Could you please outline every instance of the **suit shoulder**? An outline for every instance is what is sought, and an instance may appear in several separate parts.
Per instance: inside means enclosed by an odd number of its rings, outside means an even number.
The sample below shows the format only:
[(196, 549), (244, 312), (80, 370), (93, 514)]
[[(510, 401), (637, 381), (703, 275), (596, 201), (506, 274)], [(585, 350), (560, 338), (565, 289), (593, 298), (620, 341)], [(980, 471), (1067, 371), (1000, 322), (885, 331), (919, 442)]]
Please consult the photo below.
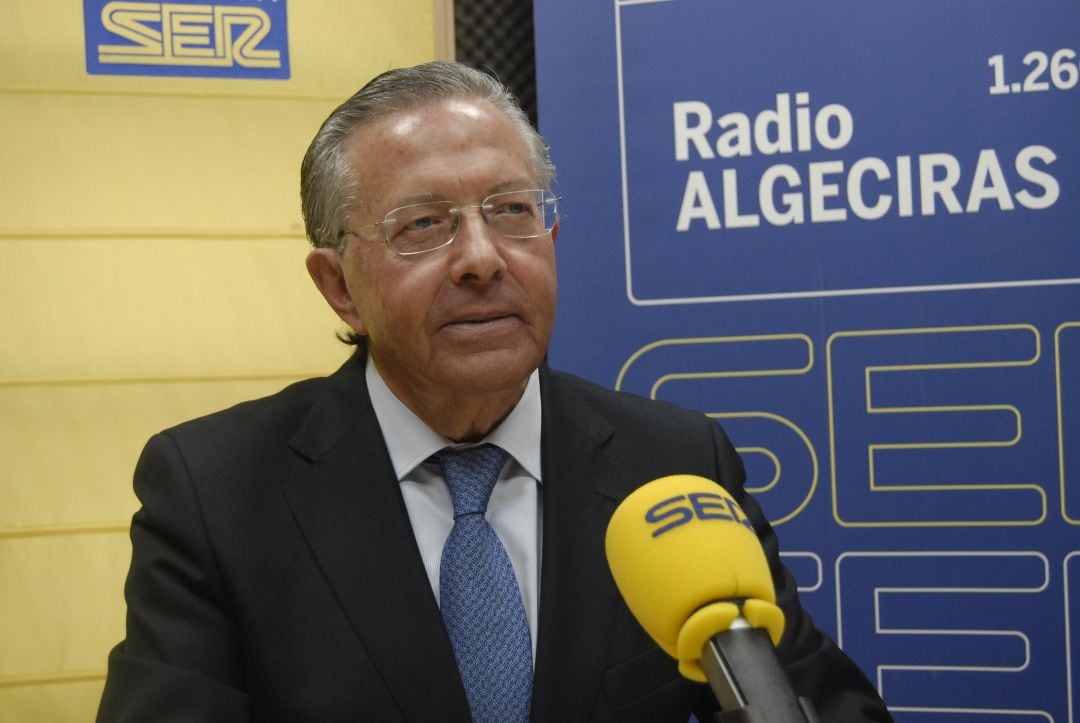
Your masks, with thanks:
[(685, 409), (668, 402), (646, 398), (635, 394), (608, 389), (570, 374), (552, 371), (548, 376), (550, 400), (555, 408), (544, 412), (550, 415), (552, 429), (573, 425), (603, 444), (610, 444), (614, 454), (636, 470), (632, 476), (640, 482), (675, 473), (695, 474), (720, 481), (731, 489), (737, 488), (746, 477), (740, 458), (721, 426), (704, 412)]
[(171, 437), (181, 444), (188, 442), (198, 443), (203, 440), (235, 439), (241, 437), (258, 437), (276, 433), (288, 434), (295, 430), (297, 424), (311, 408), (325, 387), (328, 378), (321, 377), (302, 380), (291, 384), (271, 395), (238, 403), (230, 407), (180, 423), (163, 431), (165, 435)]

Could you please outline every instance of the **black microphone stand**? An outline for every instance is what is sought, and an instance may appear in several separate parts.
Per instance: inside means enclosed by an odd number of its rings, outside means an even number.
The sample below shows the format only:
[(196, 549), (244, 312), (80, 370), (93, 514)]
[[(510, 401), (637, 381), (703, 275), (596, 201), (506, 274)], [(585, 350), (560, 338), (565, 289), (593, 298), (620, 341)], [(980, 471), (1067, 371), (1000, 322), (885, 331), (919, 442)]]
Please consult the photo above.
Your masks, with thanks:
[(701, 666), (722, 710), (714, 715), (715, 723), (820, 723), (811, 703), (804, 698), (796, 696), (776, 657), (774, 648), (765, 629), (751, 627), (740, 615), (726, 631), (713, 636), (704, 647), (701, 659)]

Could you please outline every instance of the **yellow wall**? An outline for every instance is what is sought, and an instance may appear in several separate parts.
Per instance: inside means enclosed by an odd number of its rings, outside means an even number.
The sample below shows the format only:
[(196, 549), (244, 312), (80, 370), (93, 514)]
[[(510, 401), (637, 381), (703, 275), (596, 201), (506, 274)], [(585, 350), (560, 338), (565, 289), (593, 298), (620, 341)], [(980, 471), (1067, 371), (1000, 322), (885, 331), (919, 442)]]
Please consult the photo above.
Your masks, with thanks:
[(434, 58), (434, 4), (429, 0), (294, 0), (288, 3), (292, 79), (286, 81), (105, 76), (86, 74), (81, 0), (6, 0), (0, 31), (0, 721), (91, 721), (103, 684), (107, 651), (123, 636), (122, 585), (129, 559), (128, 522), (136, 507), (130, 473), (146, 437), (170, 424), (246, 399), (270, 393), (296, 379), (333, 370), (347, 353), (333, 336), (338, 325), (303, 271), (306, 248), (298, 206), (298, 166), (306, 145), (330, 109), (381, 70)]

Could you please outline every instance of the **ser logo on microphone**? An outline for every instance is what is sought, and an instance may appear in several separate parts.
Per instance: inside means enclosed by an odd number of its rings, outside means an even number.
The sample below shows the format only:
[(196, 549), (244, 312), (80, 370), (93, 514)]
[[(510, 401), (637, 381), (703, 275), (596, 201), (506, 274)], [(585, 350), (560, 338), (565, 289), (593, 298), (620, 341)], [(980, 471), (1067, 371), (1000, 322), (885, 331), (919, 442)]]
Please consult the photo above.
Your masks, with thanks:
[(645, 521), (650, 525), (662, 524), (651, 533), (654, 538), (673, 529), (690, 522), (694, 519), (703, 520), (720, 520), (742, 524), (753, 531), (751, 524), (739, 506), (731, 499), (725, 495), (708, 492), (693, 492), (666, 499), (649, 508), (645, 514)]

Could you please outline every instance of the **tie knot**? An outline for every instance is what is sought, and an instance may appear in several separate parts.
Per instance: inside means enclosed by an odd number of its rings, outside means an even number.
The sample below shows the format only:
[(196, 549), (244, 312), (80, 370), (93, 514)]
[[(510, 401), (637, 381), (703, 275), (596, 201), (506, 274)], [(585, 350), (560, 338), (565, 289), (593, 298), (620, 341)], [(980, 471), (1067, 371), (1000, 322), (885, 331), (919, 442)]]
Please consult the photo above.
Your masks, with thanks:
[(491, 444), (485, 444), (481, 446), (463, 450), (443, 449), (433, 456), (439, 464), (444, 478), (450, 490), (455, 518), (465, 515), (485, 512), (492, 492), (508, 455), (503, 449)]

